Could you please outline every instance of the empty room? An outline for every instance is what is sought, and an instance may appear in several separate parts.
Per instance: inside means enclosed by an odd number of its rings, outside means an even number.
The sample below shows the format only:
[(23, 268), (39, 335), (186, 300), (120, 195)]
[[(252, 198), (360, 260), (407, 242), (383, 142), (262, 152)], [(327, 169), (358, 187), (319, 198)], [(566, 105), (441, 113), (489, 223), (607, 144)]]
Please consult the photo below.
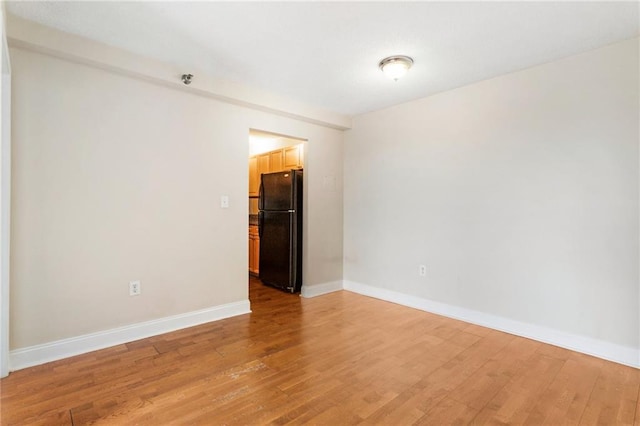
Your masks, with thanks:
[(0, 147), (0, 425), (261, 425), (266, 424), (473, 425), (640, 425), (640, 4), (636, 2), (427, 2), (3, 1), (1, 10)]

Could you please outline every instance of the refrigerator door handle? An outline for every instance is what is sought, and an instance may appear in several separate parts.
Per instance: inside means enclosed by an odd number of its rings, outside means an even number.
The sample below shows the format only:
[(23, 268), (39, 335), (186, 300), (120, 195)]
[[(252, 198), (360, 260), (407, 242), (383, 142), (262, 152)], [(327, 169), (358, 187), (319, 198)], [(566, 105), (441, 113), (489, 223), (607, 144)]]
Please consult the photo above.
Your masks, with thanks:
[(295, 218), (295, 210), (289, 210), (289, 227), (290, 237), (289, 244), (290, 248), (289, 250), (290, 254), (289, 261), (289, 272), (290, 270), (289, 280), (290, 284), (287, 288), (291, 293), (295, 293), (297, 270), (297, 254), (295, 248), (297, 238), (296, 225), (294, 218)]
[(262, 175), (261, 174), (260, 179), (259, 193), (258, 208), (259, 210), (263, 210), (264, 208), (264, 191), (262, 179)]
[(258, 216), (258, 230), (259, 238), (262, 238), (262, 236), (264, 225), (264, 215), (263, 211), (259, 211)]

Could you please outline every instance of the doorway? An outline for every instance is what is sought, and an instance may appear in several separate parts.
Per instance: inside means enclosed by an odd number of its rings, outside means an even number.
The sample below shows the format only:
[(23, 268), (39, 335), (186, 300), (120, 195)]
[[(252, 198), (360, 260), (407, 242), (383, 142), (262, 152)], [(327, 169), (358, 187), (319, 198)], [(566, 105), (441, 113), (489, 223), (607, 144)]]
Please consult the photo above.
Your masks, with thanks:
[[(288, 177), (288, 171), (296, 170), (296, 174), (301, 175), (304, 168), (306, 148), (306, 140), (298, 138), (259, 130), (251, 129), (249, 133), (249, 147), (248, 170), (249, 181), (248, 190), (248, 211), (249, 215), (248, 246), (248, 272), (254, 283), (260, 279), (260, 250), (266, 248), (261, 243), (261, 238), (259, 222), (259, 205), (261, 176), (265, 174), (282, 173)], [(302, 267), (303, 225), (302, 227), (303, 217), (300, 212), (299, 219), (299, 238), (290, 235), (282, 238), (291, 238), (291, 253), (282, 253), (283, 257), (291, 256), (299, 258), (298, 266), (290, 266), (295, 270), (301, 271)], [(306, 191), (303, 190), (300, 205), (305, 204)], [(271, 235), (263, 235), (263, 243), (270, 241)], [(280, 283), (268, 282), (268, 284), (278, 286)], [(263, 260), (263, 264), (270, 262), (268, 258)], [(288, 260), (281, 263), (292, 264)], [(263, 231), (270, 228), (262, 226)], [(302, 185), (307, 186), (301, 178)], [(273, 267), (270, 263), (267, 267)]]

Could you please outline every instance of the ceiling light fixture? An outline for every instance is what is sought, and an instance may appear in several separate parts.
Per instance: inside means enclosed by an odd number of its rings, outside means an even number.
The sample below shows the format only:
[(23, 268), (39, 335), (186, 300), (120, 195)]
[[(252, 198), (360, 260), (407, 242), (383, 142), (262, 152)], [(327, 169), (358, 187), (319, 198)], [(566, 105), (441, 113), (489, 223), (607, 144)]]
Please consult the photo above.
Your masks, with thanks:
[(379, 67), (385, 75), (392, 79), (396, 81), (400, 78), (404, 76), (412, 66), (414, 61), (411, 57), (400, 55), (396, 55), (385, 58), (379, 62)]

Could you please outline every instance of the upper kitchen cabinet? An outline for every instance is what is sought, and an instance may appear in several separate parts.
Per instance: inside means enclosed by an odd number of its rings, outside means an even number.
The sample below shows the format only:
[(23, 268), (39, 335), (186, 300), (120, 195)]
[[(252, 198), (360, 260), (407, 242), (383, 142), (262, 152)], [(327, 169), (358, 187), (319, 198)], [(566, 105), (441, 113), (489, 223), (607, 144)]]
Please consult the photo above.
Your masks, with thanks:
[(283, 150), (277, 150), (269, 153), (268, 154), (269, 158), (270, 172), (275, 172), (280, 171), (284, 169), (283, 164)]
[(259, 176), (263, 173), (267, 173), (271, 172), (271, 168), (270, 157), (269, 153), (264, 154), (260, 155), (257, 158), (258, 162), (257, 166), (258, 170), (258, 176)]
[(292, 169), (301, 168), (303, 165), (303, 145), (302, 144), (284, 148), (282, 151), (283, 155), (284, 169)]
[[(249, 196), (259, 196), (260, 176), (264, 173), (271, 173), (271, 158), (270, 153), (266, 153), (257, 156), (249, 157)], [(273, 161), (277, 166), (277, 158)]]
[(249, 160), (249, 196), (259, 196), (260, 175), (258, 172), (258, 157), (250, 157)]
[(260, 154), (249, 158), (249, 196), (259, 196), (260, 176), (264, 173), (271, 173), (286, 170), (303, 168), (303, 159), (304, 155), (303, 150), (303, 144), (287, 147)]

